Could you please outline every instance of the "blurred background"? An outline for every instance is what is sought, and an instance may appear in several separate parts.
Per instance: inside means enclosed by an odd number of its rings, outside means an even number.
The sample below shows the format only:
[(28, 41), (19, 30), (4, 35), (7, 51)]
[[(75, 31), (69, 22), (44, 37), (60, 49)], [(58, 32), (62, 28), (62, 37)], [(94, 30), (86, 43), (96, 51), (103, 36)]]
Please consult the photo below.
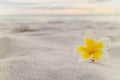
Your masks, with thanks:
[(25, 22), (30, 21), (34, 22), (38, 21), (41, 22), (52, 20), (57, 20), (61, 21), (70, 20), (79, 20), (83, 19), (87, 20), (91, 19), (96, 21), (97, 20), (114, 20), (118, 21), (120, 19), (118, 19), (120, 12), (120, 4), (119, 6), (120, 1), (118, 0), (0, 0), (0, 21), (17, 22), (15, 21), (22, 22), (20, 21)]

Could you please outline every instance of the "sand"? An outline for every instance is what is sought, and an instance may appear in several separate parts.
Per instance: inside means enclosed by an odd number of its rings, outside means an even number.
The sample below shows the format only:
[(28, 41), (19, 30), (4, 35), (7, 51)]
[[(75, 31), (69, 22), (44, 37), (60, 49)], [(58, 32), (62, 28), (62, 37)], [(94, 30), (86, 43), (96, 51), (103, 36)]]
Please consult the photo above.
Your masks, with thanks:
[[(30, 23), (24, 24), (27, 25), (28, 26), (28, 30), (23, 31), (19, 31), (15, 29), (14, 28), (18, 26), (23, 25), (22, 23), (17, 24), (17, 25), (12, 24), (12, 28), (8, 25), (4, 28), (1, 26), (0, 45), (0, 80), (120, 80), (120, 67), (120, 53), (119, 55), (120, 49), (120, 37), (119, 33), (120, 31), (119, 24), (110, 23), (94, 22), (93, 23), (87, 22), (82, 22), (78, 24), (60, 23), (53, 24), (55, 23), (43, 24), (34, 24)], [(102, 63), (98, 63), (80, 62), (78, 61), (79, 55), (75, 50), (76, 46), (81, 45), (83, 44), (83, 40), (85, 32), (90, 30), (94, 32), (96, 34), (97, 38), (102, 37), (108, 37), (110, 38), (112, 42), (109, 52), (111, 59), (108, 60)]]

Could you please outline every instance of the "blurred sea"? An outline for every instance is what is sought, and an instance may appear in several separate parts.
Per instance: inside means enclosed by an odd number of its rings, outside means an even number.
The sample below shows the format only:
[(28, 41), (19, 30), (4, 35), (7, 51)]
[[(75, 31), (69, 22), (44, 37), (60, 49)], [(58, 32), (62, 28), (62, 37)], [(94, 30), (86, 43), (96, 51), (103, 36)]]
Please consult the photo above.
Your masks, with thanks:
[(68, 21), (69, 22), (74, 23), (82, 21), (94, 21), (109, 22), (114, 22), (112, 23), (120, 22), (120, 16), (119, 15), (115, 16), (117, 15), (11, 15), (7, 16), (0, 16), (0, 22), (5, 23), (11, 23), (22, 22), (26, 23), (24, 22), (33, 22), (38, 23), (36, 22), (41, 23), (43, 23), (51, 21), (64, 22)]

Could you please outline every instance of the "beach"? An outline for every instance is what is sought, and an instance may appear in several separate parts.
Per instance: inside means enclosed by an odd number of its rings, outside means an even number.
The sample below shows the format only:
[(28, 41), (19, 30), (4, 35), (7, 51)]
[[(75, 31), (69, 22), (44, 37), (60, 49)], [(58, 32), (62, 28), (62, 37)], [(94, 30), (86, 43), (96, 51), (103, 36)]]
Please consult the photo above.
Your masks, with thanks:
[[(119, 25), (120, 23), (118, 22), (113, 21), (113, 22), (109, 21), (105, 22), (106, 21), (94, 21), (88, 20), (70, 21), (50, 20), (52, 21), (42, 22), (36, 22), (32, 21), (26, 22), (6, 23), (1, 23), (0, 30), (1, 30), (0, 39), (0, 80), (120, 80), (120, 71), (119, 73), (120, 67), (120, 53), (119, 55), (120, 49), (120, 29)], [(91, 31), (95, 34), (97, 38), (107, 37), (110, 38), (111, 42), (110, 47), (108, 51), (110, 55), (111, 59), (104, 61), (100, 63), (91, 63), (83, 61), (84, 62), (79, 62), (79, 60), (78, 60), (80, 56), (76, 50), (76, 46), (83, 45), (84, 41), (84, 35), (86, 31)]]

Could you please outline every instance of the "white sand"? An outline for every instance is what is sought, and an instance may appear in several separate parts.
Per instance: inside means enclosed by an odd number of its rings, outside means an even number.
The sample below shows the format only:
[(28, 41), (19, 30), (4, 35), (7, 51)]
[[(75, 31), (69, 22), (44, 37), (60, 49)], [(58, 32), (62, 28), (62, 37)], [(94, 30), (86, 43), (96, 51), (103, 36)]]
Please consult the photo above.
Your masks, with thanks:
[[(36, 28), (33, 28), (38, 30), (36, 31), (31, 31), (19, 33), (12, 32), (10, 31), (14, 29), (9, 28), (3, 29), (7, 31), (1, 33), (0, 42), (0, 80), (120, 80), (120, 59), (119, 61), (120, 56), (119, 51), (120, 53), (120, 36), (119, 31), (120, 33), (120, 28), (118, 27), (113, 27), (116, 25), (108, 23), (107, 24), (97, 23), (81, 23), (76, 25), (74, 24), (50, 24), (46, 25), (34, 24), (30, 24)], [(103, 64), (98, 63), (79, 62), (78, 59), (79, 55), (74, 50), (76, 46), (83, 44), (83, 38), (84, 33), (89, 30), (91, 30), (95, 33), (96, 33), (97, 37), (107, 37), (111, 38), (112, 42), (111, 47), (109, 51), (112, 58), (110, 60)]]

